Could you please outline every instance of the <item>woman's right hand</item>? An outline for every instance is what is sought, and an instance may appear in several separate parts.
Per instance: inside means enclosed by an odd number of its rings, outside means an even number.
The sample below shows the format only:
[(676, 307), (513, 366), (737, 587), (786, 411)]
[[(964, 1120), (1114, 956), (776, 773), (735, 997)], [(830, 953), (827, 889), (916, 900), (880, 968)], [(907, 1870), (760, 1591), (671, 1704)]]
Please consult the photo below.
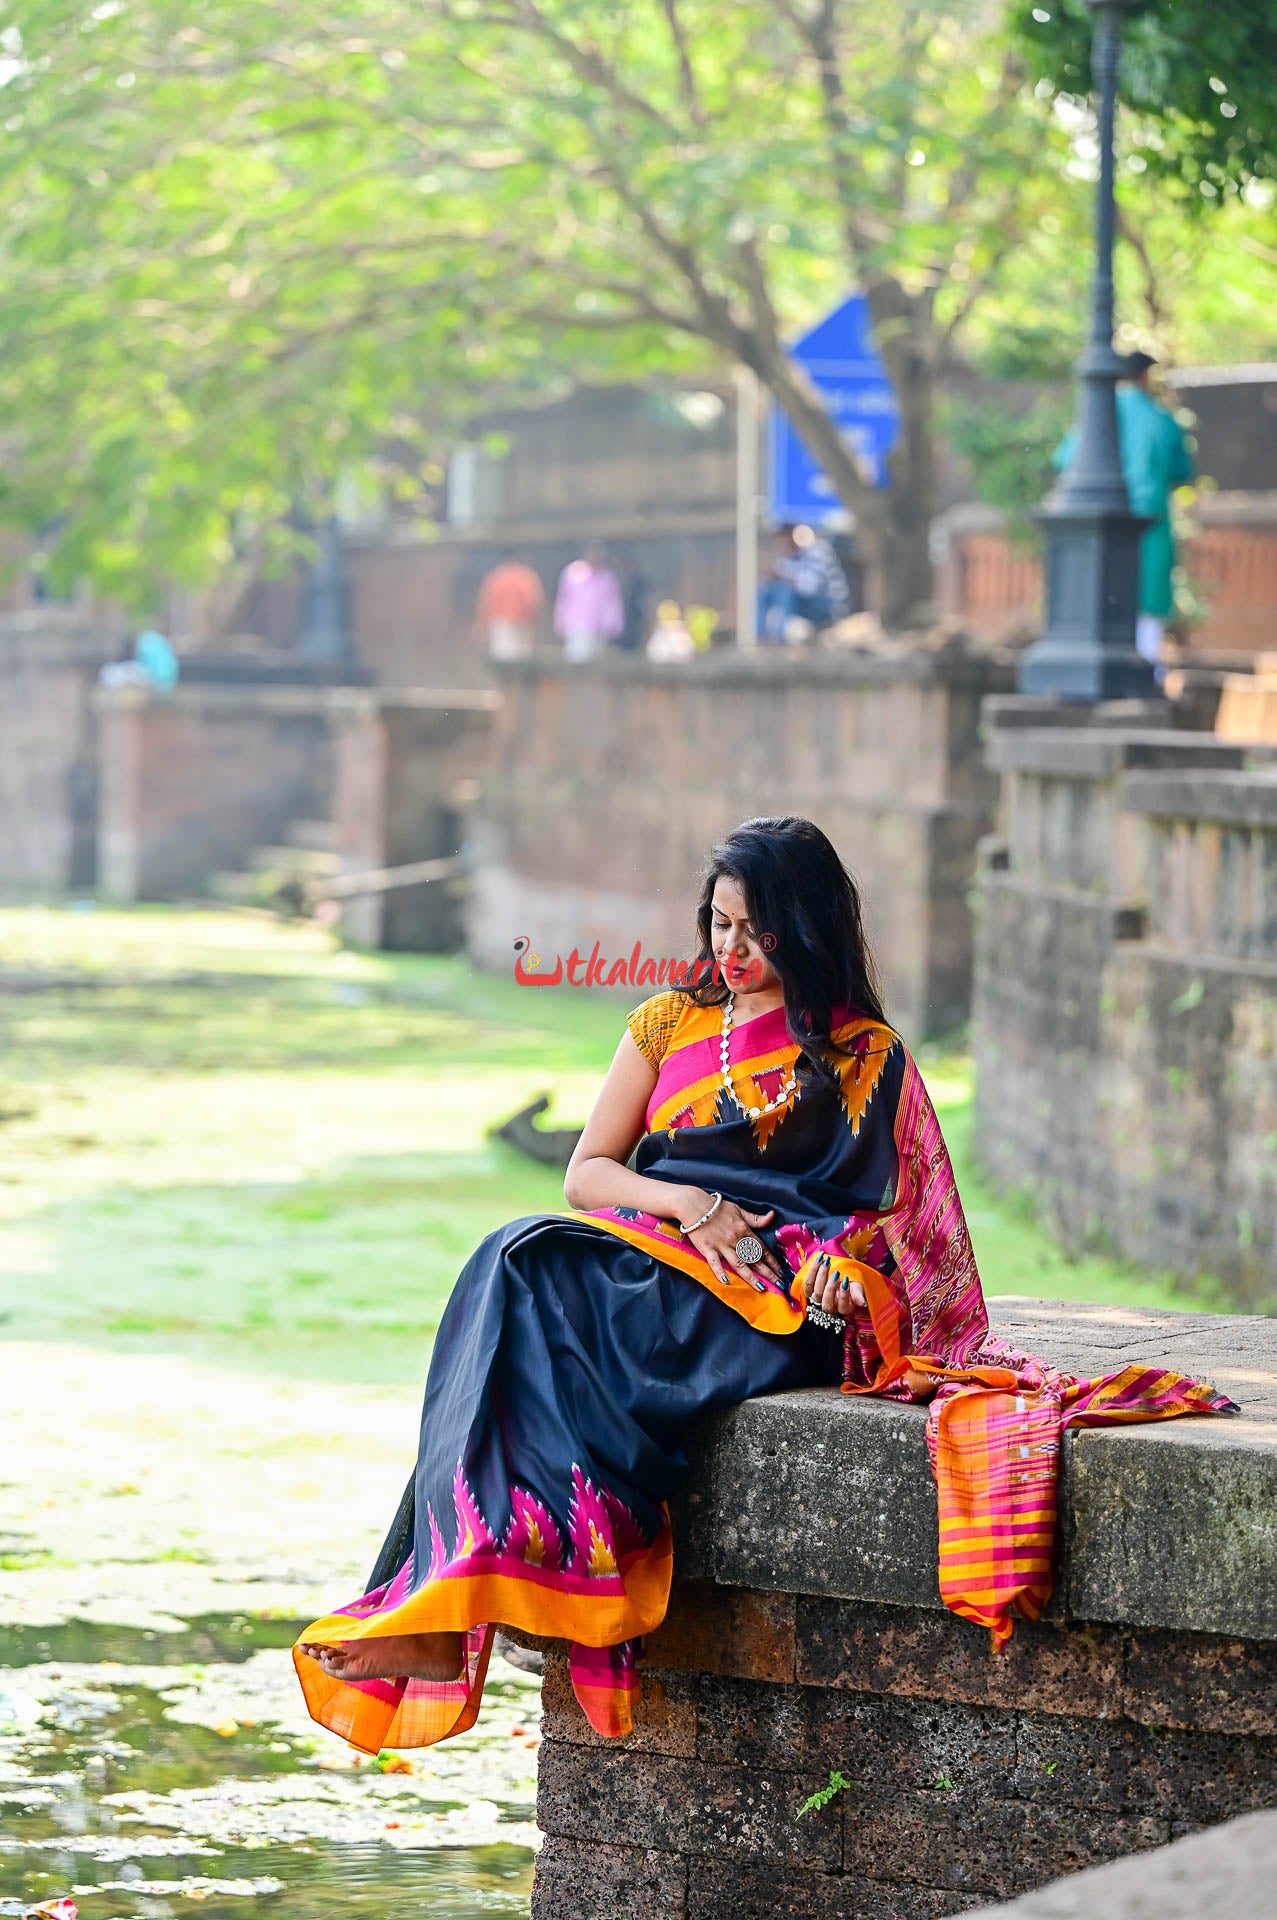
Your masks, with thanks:
[[(705, 1224), (685, 1237), (704, 1257), (721, 1284), (728, 1285), (730, 1276), (745, 1279), (761, 1291), (766, 1291), (756, 1274), (765, 1272), (778, 1284), (784, 1284), (781, 1268), (775, 1256), (766, 1247), (762, 1259), (751, 1268), (739, 1265), (735, 1251), (736, 1241), (746, 1235), (755, 1235), (774, 1218), (775, 1208), (758, 1211), (748, 1210), (725, 1198)], [(711, 1204), (712, 1195), (689, 1189), (688, 1200), (699, 1198), (700, 1204), (680, 1215), (683, 1220), (698, 1218)]]

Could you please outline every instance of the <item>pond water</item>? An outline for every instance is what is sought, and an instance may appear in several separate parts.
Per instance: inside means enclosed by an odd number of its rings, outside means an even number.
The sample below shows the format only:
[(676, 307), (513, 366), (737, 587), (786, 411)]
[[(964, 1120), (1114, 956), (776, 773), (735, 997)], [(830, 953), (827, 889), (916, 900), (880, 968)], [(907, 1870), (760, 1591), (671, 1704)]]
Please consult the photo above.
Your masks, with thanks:
[(426, 1753), (362, 1758), (307, 1720), (287, 1650), (304, 1623), (243, 1615), (204, 1617), (168, 1631), (74, 1623), (0, 1631), (0, 1916), (60, 1897), (73, 1898), (81, 1920), (164, 1920), (199, 1907), (209, 1920), (251, 1920), (254, 1913), (285, 1913), (289, 1920), (346, 1920), (346, 1916), (422, 1914), (444, 1920), (527, 1914), (536, 1835), (532, 1822), (540, 1704), (538, 1681), (494, 1660), (478, 1729)]

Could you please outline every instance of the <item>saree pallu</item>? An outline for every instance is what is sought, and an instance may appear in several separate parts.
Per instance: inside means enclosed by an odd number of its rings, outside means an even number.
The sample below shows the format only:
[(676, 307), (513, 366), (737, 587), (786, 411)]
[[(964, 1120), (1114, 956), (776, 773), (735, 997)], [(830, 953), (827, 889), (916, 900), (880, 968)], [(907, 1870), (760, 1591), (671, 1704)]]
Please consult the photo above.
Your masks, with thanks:
[[(309, 1626), (301, 1640), (329, 1644), (391, 1634), (462, 1632), (466, 1665), (456, 1681), (338, 1680), (295, 1647), (295, 1662), (311, 1716), (362, 1750), (427, 1745), (470, 1727), (478, 1710), (495, 1627), (569, 1641), (572, 1684), (589, 1722), (608, 1736), (629, 1732), (636, 1689), (635, 1644), (664, 1617), (673, 1567), (667, 1501), (684, 1476), (693, 1425), (705, 1412), (781, 1388), (842, 1382), (845, 1390), (932, 1401), (927, 1432), (940, 1496), (941, 1592), (947, 1605), (1006, 1640), (1014, 1614), (1034, 1619), (1049, 1597), (1059, 1436), (1067, 1423), (1229, 1410), (1223, 1395), (1180, 1376), (1129, 1369), (1107, 1380), (1078, 1382), (990, 1338), (980, 1282), (944, 1141), (917, 1068), (897, 1034), (848, 1008), (834, 1027), (833, 1075), (819, 1073), (788, 1035), (783, 1008), (735, 1025), (731, 1038), (732, 1082), (755, 1114), (743, 1113), (721, 1084), (721, 1013), (668, 993), (630, 1015), (656, 1008), (667, 1028), (635, 1169), (654, 1179), (703, 1188), (775, 1217), (759, 1231), (787, 1277), (719, 1280), (670, 1221), (627, 1207), (525, 1216), (487, 1236), (465, 1265), (439, 1327), (426, 1388), (417, 1467), (364, 1595)], [(806, 1320), (807, 1282), (822, 1254), (867, 1297), (842, 1339)], [(793, 1070), (799, 1086), (784, 1106), (762, 1112)]]

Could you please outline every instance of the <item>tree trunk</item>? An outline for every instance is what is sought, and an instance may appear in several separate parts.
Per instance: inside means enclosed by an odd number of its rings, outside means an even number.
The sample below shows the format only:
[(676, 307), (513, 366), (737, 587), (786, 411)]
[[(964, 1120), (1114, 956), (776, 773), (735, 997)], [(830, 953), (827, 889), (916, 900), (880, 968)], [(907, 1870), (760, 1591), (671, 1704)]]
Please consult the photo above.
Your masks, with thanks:
[(936, 503), (935, 448), (934, 444), (935, 352), (930, 294), (910, 298), (894, 281), (883, 281), (869, 287), (868, 296), (876, 344), (893, 385), (900, 414), (900, 432), (889, 459), (890, 485), (880, 493), (882, 509), (877, 534), (877, 553), (868, 555), (871, 570), (877, 565), (879, 582), (874, 603), (886, 627), (894, 629), (927, 623), (934, 615), (930, 531)]
[(864, 479), (854, 454), (803, 369), (779, 348), (772, 352), (764, 342), (753, 341), (752, 367), (855, 518), (857, 543), (866, 565), (866, 599), (889, 630), (919, 624), (931, 618), (932, 576), (929, 530), (935, 507), (935, 465), (933, 432), (934, 360), (930, 297), (910, 298), (895, 282), (885, 281), (870, 287), (868, 296), (878, 350), (892, 382), (900, 411), (900, 434), (889, 461), (890, 483), (878, 489)]

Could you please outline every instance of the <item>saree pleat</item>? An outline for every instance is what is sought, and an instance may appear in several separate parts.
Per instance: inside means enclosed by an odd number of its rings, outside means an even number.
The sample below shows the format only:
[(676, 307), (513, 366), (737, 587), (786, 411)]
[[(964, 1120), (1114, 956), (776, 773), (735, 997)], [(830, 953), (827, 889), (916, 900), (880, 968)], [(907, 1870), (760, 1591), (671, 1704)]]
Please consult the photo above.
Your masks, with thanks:
[[(798, 1092), (773, 1113), (744, 1115), (721, 1085), (718, 1010), (659, 995), (664, 1052), (634, 1165), (647, 1177), (717, 1191), (746, 1208), (776, 1211), (761, 1232), (787, 1278), (734, 1278), (724, 1287), (672, 1222), (629, 1207), (526, 1216), (488, 1235), (463, 1268), (440, 1325), (427, 1379), (417, 1467), (364, 1594), (309, 1626), (302, 1641), (331, 1644), (399, 1634), (462, 1632), (466, 1667), (455, 1681), (333, 1679), (297, 1645), (293, 1655), (311, 1716), (362, 1750), (426, 1745), (465, 1730), (477, 1714), (495, 1625), (569, 1642), (571, 1680), (584, 1714), (606, 1736), (629, 1731), (637, 1692), (636, 1644), (664, 1618), (673, 1570), (667, 1501), (687, 1473), (687, 1441), (701, 1415), (761, 1393), (840, 1380), (848, 1391), (931, 1401), (927, 1435), (939, 1491), (941, 1592), (947, 1606), (1006, 1641), (1013, 1617), (1037, 1618), (1050, 1592), (1059, 1437), (1066, 1426), (1229, 1409), (1224, 1397), (1183, 1377), (1132, 1367), (1104, 1380), (1077, 1381), (991, 1339), (977, 1268), (942, 1135), (919, 1072), (897, 1034), (847, 1008), (834, 1033), (833, 1075), (821, 1075), (789, 1039), (781, 1010), (736, 1025), (730, 1043), (734, 1086), (761, 1109), (796, 1070)], [(807, 1283), (821, 1254), (866, 1293), (844, 1342), (806, 1320)]]

